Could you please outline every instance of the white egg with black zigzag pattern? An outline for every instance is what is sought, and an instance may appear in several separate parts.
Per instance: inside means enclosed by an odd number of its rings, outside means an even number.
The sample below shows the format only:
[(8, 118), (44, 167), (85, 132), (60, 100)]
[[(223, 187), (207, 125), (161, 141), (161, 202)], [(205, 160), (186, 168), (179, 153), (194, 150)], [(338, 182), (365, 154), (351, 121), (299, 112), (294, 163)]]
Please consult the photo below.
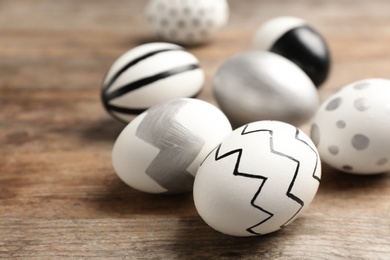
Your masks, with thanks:
[(205, 77), (203, 71), (199, 66), (199, 61), (195, 56), (178, 45), (167, 43), (156, 42), (140, 45), (128, 51), (121, 56), (112, 64), (105, 77), (102, 86), (102, 101), (107, 111), (115, 118), (123, 122), (129, 122), (136, 116), (152, 106), (164, 101), (176, 98), (185, 98), (194, 97), (198, 95), (202, 89)]
[(231, 133), (208, 155), (199, 168), (195, 178), (194, 189), (194, 203), (199, 214), (208, 225), (222, 233), (235, 236), (250, 236), (267, 234), (278, 230), (292, 223), (309, 206), (315, 195), (319, 186), (321, 177), (321, 161), (314, 144), (306, 134), (292, 125), (278, 121), (257, 121), (238, 128)]

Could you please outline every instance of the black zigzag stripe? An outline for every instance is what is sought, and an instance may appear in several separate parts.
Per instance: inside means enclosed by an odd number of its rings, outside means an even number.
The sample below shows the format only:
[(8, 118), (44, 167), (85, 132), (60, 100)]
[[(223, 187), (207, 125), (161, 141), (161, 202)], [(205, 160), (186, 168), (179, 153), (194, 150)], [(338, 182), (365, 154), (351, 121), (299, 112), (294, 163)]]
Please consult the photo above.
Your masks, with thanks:
[[(297, 160), (292, 158), (292, 159), (297, 161), (297, 168), (293, 178), (292, 182), (291, 182), (287, 192), (286, 195), (291, 198), (298, 202), (301, 206), (295, 214), (287, 221), (282, 225), (280, 226), (282, 227), (286, 226), (302, 209), (304, 205), (303, 201), (301, 200), (293, 194), (291, 192), (295, 183), (295, 181), (298, 175), (300, 164), (301, 163)], [(312, 176), (315, 180), (320, 181), (320, 177), (316, 176), (315, 175), (318, 165), (318, 155), (315, 151), (308, 143), (303, 140), (299, 138), (299, 131), (300, 130), (296, 129), (295, 139), (303, 143), (311, 149), (315, 155), (316, 159), (316, 161)]]
[[(268, 217), (255, 225), (246, 229), (249, 233), (256, 235), (260, 235), (260, 234), (253, 231), (253, 227), (254, 228), (262, 224), (267, 221), (274, 216), (274, 214), (266, 210), (260, 206), (255, 204), (255, 202), (261, 191), (267, 179), (267, 177), (240, 172), (238, 170), (240, 163), (243, 149), (242, 148), (231, 151), (220, 156), (219, 155), (220, 148), (222, 144), (220, 144), (217, 148), (215, 156), (215, 161), (217, 161), (234, 154), (237, 154), (237, 160), (234, 169), (233, 174), (237, 176), (241, 176), (251, 178), (259, 179), (263, 180), (263, 181), (259, 188), (252, 199), (250, 203), (252, 206), (261, 211), (269, 215)], [(240, 135), (244, 135), (252, 132), (248, 132), (246, 133), (245, 131), (248, 126), (245, 126), (245, 127)], [(258, 130), (255, 132), (263, 132), (261, 131), (271, 132), (268, 130)]]
[[(274, 216), (274, 214), (264, 209), (260, 206), (255, 204), (256, 199), (259, 196), (264, 185), (267, 180), (267, 177), (245, 173), (239, 172), (238, 168), (240, 164), (243, 148), (236, 149), (222, 155), (219, 155), (220, 147), (221, 149), (222, 143), (209, 153), (206, 158), (216, 149), (215, 161), (217, 161), (237, 153), (237, 160), (232, 174), (250, 178), (262, 179), (263, 181), (259, 188), (252, 199), (250, 203), (252, 206), (260, 210), (269, 215), (270, 216), (255, 225), (248, 228), (247, 231), (252, 234), (257, 235), (262, 235), (252, 230), (261, 225), (267, 221)], [(273, 131), (268, 129), (259, 129), (246, 132), (248, 125), (246, 125), (240, 135), (245, 135), (260, 132), (269, 132), (270, 136), (270, 152), (275, 154), (281, 156), (285, 157), (297, 163), (297, 166), (292, 180), (286, 193), (287, 196), (298, 203), (300, 207), (296, 213), (285, 223), (282, 226), (286, 224), (297, 215), (304, 206), (304, 202), (299, 198), (290, 192), (292, 189), (299, 171), (300, 161), (290, 156), (274, 150), (273, 141)], [(311, 148), (316, 155), (317, 160), (313, 175), (314, 178), (318, 162), (318, 156), (312, 148), (307, 143), (300, 139), (298, 137), (299, 130), (297, 128), (296, 139), (304, 143)]]
[(106, 94), (105, 97), (108, 101), (116, 98), (136, 89), (140, 88), (144, 86), (152, 83), (169, 77), (178, 74), (188, 71), (194, 70), (199, 68), (198, 64), (189, 64), (191, 65), (186, 65), (174, 68), (145, 78), (135, 81)]
[(242, 154), (243, 149), (242, 148), (234, 150), (231, 151), (220, 156), (219, 157), (219, 152), (222, 144), (216, 147), (215, 161), (217, 161), (234, 154), (237, 154), (237, 160), (234, 169), (233, 174), (237, 176), (241, 176), (245, 177), (258, 179), (263, 180), (263, 181), (250, 203), (252, 206), (260, 210), (269, 215), (270, 216), (263, 220), (259, 223), (254, 226), (248, 228), (247, 231), (255, 235), (261, 235), (251, 230), (255, 227), (260, 225), (265, 222), (273, 216), (274, 214), (270, 212), (255, 204), (255, 201), (258, 195), (260, 194), (263, 187), (267, 179), (266, 177), (262, 176), (254, 175), (247, 173), (239, 172), (239, 170), (238, 170)]
[(108, 90), (112, 85), (120, 76), (122, 74), (128, 69), (138, 63), (150, 57), (160, 53), (171, 51), (181, 51), (184, 49), (182, 48), (169, 48), (165, 49), (162, 49), (153, 51), (145, 54), (135, 59), (130, 61), (117, 71), (112, 77), (103, 87), (104, 90)]
[(318, 153), (314, 150), (314, 148), (305, 141), (299, 138), (299, 129), (296, 129), (296, 133), (295, 137), (298, 141), (302, 142), (312, 150), (315, 155), (316, 159), (316, 161), (314, 169), (312, 176), (315, 179), (320, 182), (321, 180), (321, 178), (320, 177), (315, 175), (318, 165), (319, 161), (319, 157)]

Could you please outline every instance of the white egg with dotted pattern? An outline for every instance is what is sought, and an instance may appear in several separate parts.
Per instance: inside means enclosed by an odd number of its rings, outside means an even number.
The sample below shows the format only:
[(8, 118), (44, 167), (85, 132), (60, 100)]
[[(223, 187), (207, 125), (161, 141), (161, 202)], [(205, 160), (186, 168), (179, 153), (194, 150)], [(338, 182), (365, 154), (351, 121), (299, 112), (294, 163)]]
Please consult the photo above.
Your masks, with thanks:
[(145, 14), (147, 22), (158, 37), (164, 40), (181, 44), (192, 45), (204, 43), (211, 41), (219, 30), (226, 25), (229, 15), (229, 7), (226, 0), (150, 0), (145, 9)]
[(368, 79), (355, 82), (344, 87), (338, 92), (329, 97), (320, 108), (313, 120), (311, 128), (311, 138), (316, 145), (323, 161), (335, 168), (345, 172), (360, 174), (372, 174), (388, 172), (390, 168), (390, 80), (382, 79)]

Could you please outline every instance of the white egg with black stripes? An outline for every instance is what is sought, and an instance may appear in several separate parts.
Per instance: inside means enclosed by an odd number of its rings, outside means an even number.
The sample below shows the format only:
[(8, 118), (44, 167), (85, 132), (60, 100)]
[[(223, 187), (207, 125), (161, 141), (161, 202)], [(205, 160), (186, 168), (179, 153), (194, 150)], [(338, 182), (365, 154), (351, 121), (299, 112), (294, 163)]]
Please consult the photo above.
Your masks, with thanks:
[(232, 131), (231, 125), (225, 115), (215, 106), (207, 102), (198, 99), (184, 98), (179, 98), (160, 103), (150, 108), (130, 122), (119, 135), (113, 147), (112, 160), (115, 171), (122, 181), (131, 187), (140, 191), (148, 193), (182, 193), (192, 191), (194, 178), (200, 164), (215, 145)]
[(209, 154), (200, 166), (196, 175), (193, 192), (195, 205), (199, 214), (207, 224), (218, 231), (228, 235), (237, 236), (251, 236), (262, 235), (276, 231), (290, 224), (307, 209), (315, 196), (319, 186), (321, 177), (321, 165), (320, 158), (315, 146), (308, 136), (299, 129), (289, 124), (278, 121), (257, 121), (243, 126), (235, 130), (221, 141)]
[(201, 91), (204, 85), (205, 75), (199, 64), (199, 60), (192, 54), (179, 45), (168, 43), (154, 42), (140, 45), (126, 52), (117, 59), (111, 66), (106, 74), (102, 84), (101, 93), (102, 102), (105, 108), (112, 116), (120, 121), (127, 123), (131, 121), (136, 115), (140, 114), (152, 106), (171, 99), (196, 97)]

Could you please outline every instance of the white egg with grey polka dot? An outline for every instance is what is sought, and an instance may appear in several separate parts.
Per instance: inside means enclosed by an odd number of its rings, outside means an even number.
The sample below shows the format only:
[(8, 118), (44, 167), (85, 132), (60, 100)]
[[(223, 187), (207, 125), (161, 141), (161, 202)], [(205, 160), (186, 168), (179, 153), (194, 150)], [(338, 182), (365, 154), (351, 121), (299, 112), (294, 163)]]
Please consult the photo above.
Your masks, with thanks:
[(390, 172), (390, 80), (375, 78), (359, 81), (349, 84), (327, 99), (316, 113), (311, 126), (311, 138), (317, 147), (323, 161), (333, 167), (342, 171), (357, 174), (373, 174), (386, 172)]
[(229, 14), (229, 7), (226, 0), (150, 0), (146, 7), (145, 12), (146, 19), (151, 28), (156, 34), (160, 38), (167, 41), (187, 45), (192, 45), (204, 43), (211, 41), (215, 35), (227, 22)]

